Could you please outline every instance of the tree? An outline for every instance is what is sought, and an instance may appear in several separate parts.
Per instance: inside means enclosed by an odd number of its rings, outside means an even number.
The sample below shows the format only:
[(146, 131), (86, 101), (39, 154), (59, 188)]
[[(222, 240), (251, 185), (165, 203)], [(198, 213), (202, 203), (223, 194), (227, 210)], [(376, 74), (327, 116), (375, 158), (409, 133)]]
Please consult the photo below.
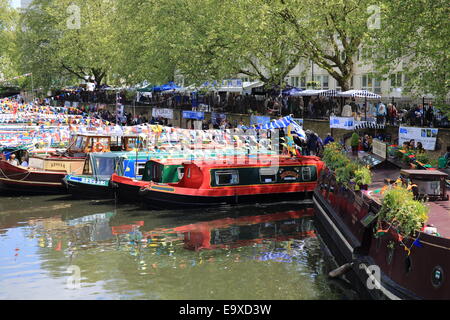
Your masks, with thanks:
[(138, 34), (130, 48), (148, 48), (152, 54), (144, 53), (152, 67), (146, 74), (160, 74), (161, 66), (154, 62), (170, 61), (177, 71), (189, 78), (200, 81), (212, 79), (220, 79), (242, 73), (271, 85), (280, 84), (288, 73), (301, 61), (311, 61), (327, 71), (338, 82), (344, 91), (350, 88), (350, 80), (354, 71), (355, 56), (359, 48), (367, 36), (367, 22), (371, 13), (367, 9), (371, 2), (367, 0), (301, 0), (238, 0), (231, 3), (217, 0), (175, 0), (170, 2), (137, 0), (127, 2), (130, 7), (142, 9), (135, 20), (127, 18), (127, 20), (145, 27), (145, 38)]
[(296, 38), (278, 16), (271, 14), (269, 5), (258, 6), (254, 1), (236, 1), (232, 3), (216, 0), (178, 0), (168, 1), (118, 0), (121, 13), (121, 24), (124, 30), (119, 37), (121, 60), (119, 73), (124, 77), (131, 75), (139, 81), (146, 80), (157, 82), (171, 81), (175, 73), (182, 74), (187, 81), (199, 83), (209, 80), (220, 80), (242, 73), (261, 80), (267, 84), (280, 84), (289, 71), (298, 63), (301, 54), (294, 50)]
[(449, 80), (450, 70), (450, 22), (449, 18), (450, 8), (447, 1), (441, 0), (406, 0), (390, 1), (386, 0), (381, 2), (381, 27), (372, 31), (370, 44), (375, 49), (374, 63), (379, 74), (388, 75), (399, 66), (402, 67), (405, 80), (404, 92), (419, 96), (427, 94), (433, 94), (442, 110), (450, 115), (450, 106), (445, 101), (449, 93), (450, 84)]
[(21, 18), (22, 29), (19, 31), (18, 40), (21, 55), (20, 65), (24, 72), (32, 72), (36, 83), (46, 88), (71, 84), (76, 81), (84, 80), (95, 82), (99, 85), (104, 82), (114, 62), (116, 52), (115, 31), (117, 13), (114, 0), (34, 0), (32, 4), (23, 14)]
[(15, 25), (18, 16), (16, 11), (10, 5), (8, 0), (0, 0), (0, 80), (6, 80), (16, 75), (14, 68), (15, 44)]

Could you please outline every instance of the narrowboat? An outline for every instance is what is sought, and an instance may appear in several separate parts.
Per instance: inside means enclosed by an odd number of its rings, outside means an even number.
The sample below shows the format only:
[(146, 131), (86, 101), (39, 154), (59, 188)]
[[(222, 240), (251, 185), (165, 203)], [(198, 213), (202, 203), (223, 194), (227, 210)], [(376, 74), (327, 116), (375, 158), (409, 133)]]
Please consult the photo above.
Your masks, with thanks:
[(71, 142), (68, 147), (64, 152), (59, 152), (47, 155), (36, 155), (22, 150), (12, 151), (8, 153), (8, 157), (14, 153), (21, 164), (23, 160), (28, 160), (26, 166), (16, 166), (11, 164), (6, 160), (0, 160), (0, 188), (11, 191), (19, 192), (45, 194), (48, 193), (66, 193), (68, 189), (64, 187), (63, 180), (66, 175), (82, 175), (87, 154), (94, 151), (105, 152), (112, 150), (131, 150), (134, 148), (144, 148), (143, 140), (137, 136), (122, 136), (118, 137), (110, 136), (104, 136), (85, 134), (78, 134), (73, 136)]
[(111, 178), (111, 184), (113, 189), (116, 193), (118, 200), (122, 202), (139, 202), (140, 199), (139, 194), (139, 190), (147, 185), (152, 181), (159, 183), (176, 183), (183, 177), (184, 169), (182, 163), (187, 160), (183, 159), (155, 159), (146, 162), (143, 172), (142, 179), (125, 176), (122, 170), (113, 174)]
[[(389, 159), (384, 146), (381, 153), (365, 155), (360, 155), (358, 159), (374, 157), (371, 163), (372, 183), (358, 188), (343, 185), (336, 180), (336, 172), (328, 168), (323, 171), (313, 197), (316, 212), (317, 226), (319, 233), (341, 267), (336, 274), (358, 286), (358, 291), (363, 292), (365, 297), (373, 299), (409, 300), (414, 299), (450, 299), (450, 209), (449, 192), (446, 185), (447, 174), (435, 169), (418, 170), (402, 169)], [(395, 223), (377, 218), (381, 213), (385, 191), (393, 188), (393, 181), (400, 183), (407, 181), (416, 199), (423, 199), (429, 211), (422, 229), (405, 236)], [(392, 212), (396, 209), (387, 209)]]
[(229, 157), (222, 160), (192, 161), (183, 163), (183, 178), (178, 183), (165, 183), (151, 182), (139, 191), (143, 203), (151, 207), (158, 207), (171, 208), (213, 206), (224, 204), (230, 204), (264, 202), (273, 202), (287, 200), (299, 200), (311, 197), (324, 163), (317, 157), (306, 156), (295, 158), (280, 156), (264, 156), (256, 158), (242, 157)]
[(84, 159), (76, 158), (50, 157), (30, 157), (28, 167), (17, 166), (10, 163), (6, 160), (0, 160), (0, 188), (4, 190), (18, 192), (44, 194), (65, 193), (65, 189), (62, 184), (62, 179), (69, 173), (78, 174), (82, 172)]
[(141, 170), (140, 167), (147, 161), (147, 157), (143, 158), (134, 152), (127, 153), (119, 152), (110, 152), (106, 153), (90, 153), (85, 161), (84, 169), (81, 175), (65, 175), (63, 182), (69, 193), (76, 198), (101, 199), (110, 199), (114, 198), (114, 191), (110, 186), (110, 179), (112, 174), (118, 170), (119, 166), (125, 166), (124, 175), (134, 177), (139, 176)]

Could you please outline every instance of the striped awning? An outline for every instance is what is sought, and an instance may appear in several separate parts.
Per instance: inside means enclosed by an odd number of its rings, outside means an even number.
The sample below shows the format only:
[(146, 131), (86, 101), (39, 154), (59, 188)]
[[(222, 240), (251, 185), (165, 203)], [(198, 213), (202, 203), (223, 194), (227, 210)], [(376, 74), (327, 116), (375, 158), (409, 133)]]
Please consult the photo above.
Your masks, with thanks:
[(320, 93), (319, 95), (324, 96), (331, 97), (335, 97), (340, 96), (338, 95), (342, 92), (335, 90), (327, 90), (325, 91)]
[(320, 95), (320, 94), (325, 92), (329, 90), (316, 90), (310, 89), (308, 90), (304, 90), (300, 92), (294, 94), (293, 96), (315, 96)]
[(337, 96), (344, 97), (359, 97), (375, 99), (379, 99), (382, 97), (379, 95), (366, 90), (350, 90), (348, 91), (342, 92), (337, 95)]
[[(279, 129), (286, 128), (290, 126), (291, 126), (293, 132), (295, 132), (300, 138), (305, 139), (306, 139), (306, 134), (301, 126), (290, 116), (287, 116), (277, 120), (274, 120), (263, 125), (258, 125), (253, 128), (258, 129), (264, 129), (268, 130), (273, 129)], [(242, 127), (242, 129), (247, 130), (252, 128), (246, 127)]]
[(371, 122), (367, 121), (365, 122), (359, 123), (354, 126), (355, 130), (364, 129), (385, 129), (385, 125), (383, 124), (378, 124), (374, 122)]

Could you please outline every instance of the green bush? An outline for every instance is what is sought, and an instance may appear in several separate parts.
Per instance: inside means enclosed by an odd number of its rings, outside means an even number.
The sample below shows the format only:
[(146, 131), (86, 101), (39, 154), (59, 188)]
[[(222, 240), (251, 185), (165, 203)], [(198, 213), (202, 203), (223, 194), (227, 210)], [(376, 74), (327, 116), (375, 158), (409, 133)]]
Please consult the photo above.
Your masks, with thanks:
[(357, 147), (359, 144), (359, 135), (355, 132), (354, 132), (351, 137), (350, 145), (353, 147)]
[(337, 143), (331, 143), (325, 147), (323, 159), (329, 169), (335, 172), (336, 181), (348, 188), (353, 184), (355, 190), (360, 190), (360, 186), (370, 184), (372, 181), (372, 174), (368, 168), (349, 159), (343, 152), (342, 146)]
[(420, 230), (428, 218), (427, 214), (429, 209), (422, 202), (414, 200), (414, 197), (412, 192), (400, 186), (395, 186), (385, 192), (382, 202), (382, 207), (379, 213), (379, 221), (385, 221), (389, 223), (397, 225), (397, 230), (406, 236), (413, 235), (415, 231)]

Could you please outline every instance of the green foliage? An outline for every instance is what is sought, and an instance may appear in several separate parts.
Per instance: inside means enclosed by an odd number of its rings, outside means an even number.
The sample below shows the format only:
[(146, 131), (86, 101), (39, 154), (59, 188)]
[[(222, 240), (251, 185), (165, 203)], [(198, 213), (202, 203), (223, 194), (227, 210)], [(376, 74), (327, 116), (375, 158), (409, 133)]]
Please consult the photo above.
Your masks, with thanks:
[(355, 190), (359, 190), (360, 186), (372, 183), (372, 176), (370, 170), (366, 167), (358, 163), (351, 161), (342, 151), (342, 147), (338, 143), (334, 142), (329, 144), (325, 147), (323, 159), (329, 169), (335, 171), (336, 181), (349, 188), (353, 185)]
[(379, 4), (381, 8), (381, 28), (370, 31), (370, 41), (368, 45), (375, 51), (372, 60), (379, 75), (390, 75), (400, 64), (406, 79), (403, 90), (404, 92), (418, 97), (430, 93), (436, 96), (434, 105), (450, 115), (450, 106), (444, 102), (449, 92), (450, 84), (448, 76), (450, 72), (450, 48), (449, 44), (450, 34), (449, 3), (445, 0), (379, 0)]
[(430, 163), (430, 157), (425, 153), (417, 153), (416, 156), (416, 160), (424, 164), (426, 164)]
[(103, 83), (108, 73), (111, 73), (112, 67), (116, 63), (117, 45), (116, 37), (119, 31), (116, 22), (118, 13), (115, 9), (115, 0), (34, 0), (32, 4), (21, 16), (21, 27), (18, 31), (18, 46), (20, 57), (19, 67), (23, 73), (32, 72), (35, 86), (41, 86), (46, 88), (57, 87), (76, 84), (88, 78), (94, 78), (99, 85)]
[(412, 235), (416, 231), (421, 229), (423, 225), (427, 220), (428, 207), (425, 206), (422, 202), (414, 200), (414, 197), (412, 192), (400, 186), (395, 186), (385, 192), (382, 202), (382, 207), (379, 213), (379, 220), (388, 222), (395, 225), (401, 233), (407, 236)]
[(351, 137), (350, 144), (353, 147), (357, 147), (359, 144), (359, 135), (355, 132), (354, 131)]
[(355, 171), (354, 173), (354, 177), (353, 181), (356, 185), (356, 187), (358, 187), (364, 185), (368, 185), (372, 183), (372, 176), (371, 172), (368, 168), (363, 166), (359, 166)]
[[(15, 30), (17, 26), (18, 15), (17, 11), (12, 8), (11, 7), (8, 0), (0, 0), (0, 81), (3, 77), (6, 80), (17, 75), (14, 66), (16, 48), (15, 45), (16, 34)], [(0, 85), (4, 85), (5, 83), (0, 82)], [(13, 84), (10, 81), (9, 84)]]

